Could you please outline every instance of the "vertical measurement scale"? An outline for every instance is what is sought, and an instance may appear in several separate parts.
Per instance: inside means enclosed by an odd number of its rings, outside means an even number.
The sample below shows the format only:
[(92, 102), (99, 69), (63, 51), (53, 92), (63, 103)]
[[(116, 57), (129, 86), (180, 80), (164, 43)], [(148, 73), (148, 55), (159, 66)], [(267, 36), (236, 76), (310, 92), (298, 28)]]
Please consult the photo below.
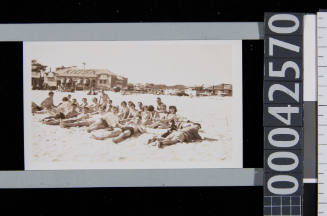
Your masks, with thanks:
[(318, 161), (318, 216), (327, 216), (327, 12), (318, 12), (317, 15), (317, 53), (318, 59), (317, 63), (318, 71), (318, 157), (317, 155)]

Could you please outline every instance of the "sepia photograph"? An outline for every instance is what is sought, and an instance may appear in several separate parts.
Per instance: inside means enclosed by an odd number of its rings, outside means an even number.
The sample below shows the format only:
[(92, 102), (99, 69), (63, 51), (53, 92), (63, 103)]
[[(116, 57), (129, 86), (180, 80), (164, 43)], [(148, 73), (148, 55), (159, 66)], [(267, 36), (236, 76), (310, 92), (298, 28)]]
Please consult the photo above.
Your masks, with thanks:
[(24, 74), (24, 136), (25, 170), (94, 169), (130, 169), (205, 168), (243, 168), (242, 101), (242, 42), (238, 40), (183, 40), (179, 41), (99, 41), (23, 42)]

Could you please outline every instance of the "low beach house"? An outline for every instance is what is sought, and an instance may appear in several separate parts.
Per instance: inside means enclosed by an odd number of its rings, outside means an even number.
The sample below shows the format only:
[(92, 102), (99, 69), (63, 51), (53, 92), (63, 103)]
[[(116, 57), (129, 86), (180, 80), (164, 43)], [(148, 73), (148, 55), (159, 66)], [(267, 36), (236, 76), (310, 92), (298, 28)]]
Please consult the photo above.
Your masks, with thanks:
[(74, 67), (67, 68), (61, 68), (57, 69), (54, 73), (57, 86), (61, 88), (75, 88), (76, 90), (91, 89), (89, 88), (98, 89), (111, 89), (117, 87), (123, 89), (127, 88), (128, 83), (128, 79), (124, 77), (118, 75), (106, 69), (81, 69)]

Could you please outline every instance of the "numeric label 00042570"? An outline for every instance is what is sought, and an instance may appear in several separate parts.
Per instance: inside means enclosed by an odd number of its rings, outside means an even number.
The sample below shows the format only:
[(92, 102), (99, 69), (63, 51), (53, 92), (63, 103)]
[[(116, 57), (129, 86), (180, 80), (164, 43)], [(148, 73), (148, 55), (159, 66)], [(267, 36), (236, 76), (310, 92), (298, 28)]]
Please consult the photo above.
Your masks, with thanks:
[[(264, 139), (265, 144), (264, 151), (265, 164), (264, 169), (265, 173), (264, 188), (264, 192), (265, 200), (267, 197), (290, 196), (301, 196), (302, 194), (303, 149), (303, 99), (302, 66), (303, 40), (303, 14), (299, 13), (286, 14), (284, 13), (265, 13), (265, 55), (264, 88), (263, 123), (265, 128)], [(265, 215), (267, 213), (265, 205)]]

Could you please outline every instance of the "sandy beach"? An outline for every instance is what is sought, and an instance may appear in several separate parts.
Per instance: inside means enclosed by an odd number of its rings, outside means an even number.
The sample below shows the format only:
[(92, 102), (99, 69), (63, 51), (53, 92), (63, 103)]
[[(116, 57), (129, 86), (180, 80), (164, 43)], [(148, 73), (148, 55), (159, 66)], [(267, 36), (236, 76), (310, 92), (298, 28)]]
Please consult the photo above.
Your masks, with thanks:
[[(240, 166), (232, 163), (232, 127), (231, 123), (232, 97), (226, 97), (212, 96), (204, 97), (184, 97), (161, 95), (162, 100), (167, 106), (176, 105), (178, 110), (178, 114), (194, 121), (201, 123), (202, 127), (200, 131), (201, 136), (208, 139), (200, 142), (186, 143), (180, 143), (160, 149), (154, 146), (147, 145), (147, 140), (154, 135), (147, 133), (137, 137), (130, 138), (118, 144), (114, 144), (110, 139), (101, 141), (92, 139), (87, 131), (85, 127), (67, 129), (56, 126), (44, 125), (39, 121), (46, 115), (39, 114), (32, 116), (32, 113), (25, 113), (25, 120), (28, 114), (31, 121), (27, 123), (31, 127), (24, 131), (29, 133), (30, 140), (25, 140), (25, 153), (26, 161), (25, 165), (27, 169), (91, 169), (96, 168), (100, 169), (115, 168), (163, 168), (230, 167)], [(107, 93), (112, 100), (114, 105), (118, 105), (123, 100), (128, 101), (130, 100), (136, 103), (141, 100), (145, 105), (155, 104), (157, 95), (144, 94), (134, 95), (124, 95), (108, 91)], [(35, 90), (30, 92), (32, 100), (38, 104), (47, 96), (48, 91)], [(80, 102), (82, 97), (86, 97), (90, 102), (92, 97), (99, 97), (99, 95), (91, 96), (82, 91), (69, 93)], [(54, 105), (58, 104), (63, 96), (70, 94), (65, 92), (54, 91)], [(163, 132), (158, 129), (158, 133)]]

